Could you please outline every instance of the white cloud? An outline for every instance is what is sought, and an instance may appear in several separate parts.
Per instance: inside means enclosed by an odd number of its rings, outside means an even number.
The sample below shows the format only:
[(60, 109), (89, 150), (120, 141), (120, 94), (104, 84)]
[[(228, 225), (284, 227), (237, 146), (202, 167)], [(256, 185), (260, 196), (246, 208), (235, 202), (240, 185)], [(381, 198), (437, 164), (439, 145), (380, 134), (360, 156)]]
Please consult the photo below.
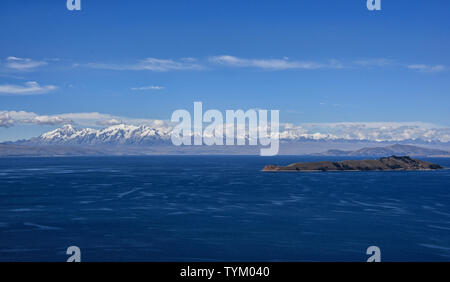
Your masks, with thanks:
[(95, 112), (81, 113), (67, 113), (51, 115), (39, 115), (33, 112), (19, 111), (0, 111), (0, 127), (9, 127), (15, 125), (25, 124), (44, 125), (53, 125), (74, 124), (88, 127), (109, 126), (121, 124), (144, 125), (155, 127), (170, 127), (169, 122), (163, 120), (151, 119), (138, 119), (134, 118), (117, 116)]
[(36, 68), (42, 66), (47, 65), (48, 63), (44, 61), (37, 61), (27, 58), (22, 58), (11, 56), (6, 59), (6, 64), (4, 65), (8, 68), (20, 71), (28, 71)]
[(58, 125), (70, 123), (74, 123), (71, 119), (62, 117), (55, 115), (38, 115), (32, 112), (20, 111), (0, 111), (0, 117), (7, 117), (13, 122), (9, 125), (18, 124), (23, 124), (46, 125)]
[(414, 64), (412, 65), (408, 65), (408, 68), (414, 70), (416, 70), (424, 72), (438, 72), (446, 70), (446, 67), (443, 65), (434, 65), (418, 64)]
[(86, 113), (67, 113), (55, 115), (64, 119), (71, 120), (74, 124), (82, 126), (89, 126), (93, 127), (104, 126), (108, 126), (120, 124), (142, 125), (146, 125), (154, 127), (165, 127), (169, 126), (169, 122), (163, 120), (153, 119), (143, 119), (126, 117), (100, 113), (96, 112), (90, 112)]
[(285, 129), (281, 136), (298, 136), (306, 138), (314, 138), (314, 136), (327, 136), (326, 139), (366, 140), (375, 141), (393, 141), (416, 140), (433, 141), (450, 142), (450, 128), (442, 127), (431, 123), (415, 122), (367, 122), (363, 123), (357, 122), (343, 122), (341, 123), (310, 123), (297, 126), (291, 126)]
[(14, 125), (14, 121), (11, 117), (8, 112), (0, 112), (0, 127), (10, 127)]
[(327, 68), (332, 68), (343, 67), (336, 60), (332, 60), (329, 64), (323, 64), (315, 62), (303, 61), (293, 61), (288, 58), (278, 59), (252, 59), (240, 58), (228, 55), (223, 55), (221, 56), (214, 56), (209, 58), (210, 62), (214, 63), (228, 66), (241, 67), (252, 67), (264, 69), (269, 70), (275, 70), (298, 69), (311, 69)]
[(142, 87), (134, 87), (130, 89), (136, 91), (153, 90), (161, 90), (165, 88), (161, 86), (144, 86)]
[(31, 119), (25, 119), (20, 122), (27, 124), (46, 125), (54, 125), (69, 124), (73, 123), (73, 121), (69, 119), (58, 116), (48, 116), (45, 115), (41, 116), (37, 116)]
[(170, 59), (147, 58), (134, 64), (109, 64), (99, 63), (77, 64), (73, 65), (76, 66), (87, 67), (91, 68), (123, 71), (125, 70), (144, 71), (142, 70), (164, 72), (174, 70), (198, 70), (204, 68), (198, 64), (191, 58), (187, 59), (185, 58), (180, 61), (177, 61)]
[(29, 119), (33, 118), (37, 116), (36, 114), (32, 112), (20, 111), (1, 111), (0, 113), (5, 113), (9, 115), (13, 120), (20, 120)]
[(123, 120), (119, 117), (114, 116), (109, 114), (104, 114), (96, 112), (86, 112), (84, 113), (68, 113), (60, 114), (56, 115), (64, 119), (68, 119), (73, 121), (73, 123), (78, 125), (85, 126), (97, 126), (101, 125), (102, 126), (113, 125), (113, 120), (119, 121)]
[(113, 118), (113, 119), (106, 120), (102, 120), (97, 122), (97, 125), (102, 126), (110, 126), (122, 124), (125, 123), (121, 120), (117, 119)]
[(47, 85), (43, 86), (39, 85), (39, 83), (32, 81), (28, 81), (30, 82), (26, 82), (24, 86), (20, 85), (12, 85), (10, 84), (0, 85), (0, 95), (25, 95), (42, 94), (47, 93), (53, 91), (57, 89), (57, 87), (52, 85)]

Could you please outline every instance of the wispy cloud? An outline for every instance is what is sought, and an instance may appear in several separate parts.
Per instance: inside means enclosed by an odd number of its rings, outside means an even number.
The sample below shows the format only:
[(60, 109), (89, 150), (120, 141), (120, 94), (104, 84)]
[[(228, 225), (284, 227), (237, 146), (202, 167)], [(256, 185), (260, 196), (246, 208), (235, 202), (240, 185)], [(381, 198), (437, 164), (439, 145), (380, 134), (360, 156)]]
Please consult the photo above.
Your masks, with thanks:
[(177, 61), (170, 59), (147, 58), (132, 64), (111, 64), (99, 63), (77, 64), (73, 65), (76, 67), (85, 67), (98, 69), (102, 69), (122, 71), (128, 70), (139, 71), (152, 71), (165, 72), (175, 70), (198, 70), (204, 67), (197, 63), (191, 58), (185, 58)]
[(227, 55), (222, 55), (220, 56), (214, 56), (209, 58), (209, 61), (213, 63), (223, 65), (237, 67), (250, 67), (263, 69), (270, 70), (277, 70), (300, 69), (305, 69), (310, 70), (324, 68), (341, 68), (344, 66), (335, 60), (332, 60), (328, 63), (321, 63), (309, 61), (295, 61), (288, 58), (276, 59), (253, 59), (241, 58), (233, 56)]
[(27, 95), (44, 94), (53, 91), (57, 89), (57, 87), (53, 85), (48, 85), (42, 86), (38, 83), (34, 81), (30, 81), (28, 82), (27, 82), (23, 85), (14, 85), (10, 84), (0, 85), (0, 95)]
[[(96, 69), (123, 71), (149, 71), (162, 72), (188, 70), (197, 70), (212, 69), (215, 67), (225, 66), (231, 68), (250, 68), (275, 71), (292, 70), (345, 69), (353, 69), (357, 68), (361, 69), (382, 68), (392, 67), (407, 69), (411, 69), (424, 72), (437, 72), (449, 69), (444, 65), (439, 65), (404, 63), (388, 58), (368, 58), (348, 60), (329, 59), (324, 61), (306, 60), (295, 60), (287, 57), (275, 58), (246, 58), (229, 55), (218, 55), (211, 56), (206, 59), (198, 59), (190, 57), (185, 57), (177, 60), (171, 59), (163, 59), (150, 57), (133, 63), (104, 63), (104, 62), (80, 64), (74, 64), (73, 67), (84, 67)], [(142, 87), (136, 87), (131, 90), (151, 90), (149, 89), (139, 89)]]
[(136, 87), (134, 87), (130, 89), (136, 91), (153, 90), (161, 90), (165, 88), (161, 86), (152, 86), (154, 85), (150, 86)]
[(366, 59), (356, 60), (354, 63), (361, 66), (370, 67), (382, 67), (389, 66), (395, 64), (395, 61), (391, 59), (383, 58), (373, 58), (369, 59)]
[(418, 64), (414, 64), (412, 65), (408, 65), (408, 68), (414, 70), (425, 72), (438, 72), (446, 70), (446, 67), (443, 65), (434, 65)]
[(439, 72), (444, 71), (449, 69), (444, 65), (440, 64), (436, 65), (428, 64), (409, 64), (401, 63), (391, 59), (383, 58), (374, 58), (368, 59), (358, 60), (354, 61), (355, 64), (362, 67), (397, 67), (409, 69), (422, 72)]
[(13, 69), (19, 71), (29, 71), (39, 67), (44, 66), (48, 64), (46, 61), (37, 61), (27, 58), (22, 58), (11, 56), (6, 58), (6, 62), (5, 66), (8, 68)]

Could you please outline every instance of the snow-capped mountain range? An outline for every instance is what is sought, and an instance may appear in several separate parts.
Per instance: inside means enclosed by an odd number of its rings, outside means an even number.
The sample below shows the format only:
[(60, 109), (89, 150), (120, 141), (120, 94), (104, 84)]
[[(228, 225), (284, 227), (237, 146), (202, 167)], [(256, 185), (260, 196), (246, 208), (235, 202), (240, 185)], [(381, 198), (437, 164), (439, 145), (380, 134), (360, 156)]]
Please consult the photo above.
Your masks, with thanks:
[(112, 126), (102, 129), (93, 129), (89, 128), (79, 129), (73, 127), (73, 126), (69, 124), (49, 132), (45, 133), (40, 136), (23, 142), (34, 144), (44, 144), (48, 145), (52, 144), (65, 145), (98, 145), (102, 144), (117, 145), (121, 144), (140, 145), (170, 142), (170, 130), (163, 128), (151, 128), (144, 125), (138, 126), (121, 124)]
[[(228, 155), (241, 154), (250, 155), (259, 154), (259, 146), (173, 146), (171, 139), (171, 127), (166, 125), (158, 126), (120, 124), (101, 129), (85, 128), (76, 128), (69, 124), (33, 138), (14, 142), (0, 143), (0, 156), (75, 156), (110, 155), (153, 155), (176, 154), (224, 154)], [(322, 154), (347, 155), (351, 152), (364, 148), (378, 148), (397, 144), (420, 145), (426, 147), (415, 149), (411, 154), (423, 154), (424, 148), (433, 149), (442, 149), (446, 152), (450, 150), (450, 143), (431, 140), (405, 138), (397, 141), (390, 139), (380, 141), (371, 139), (364, 136), (357, 138), (353, 136), (338, 136), (330, 134), (307, 132), (300, 128), (283, 128), (280, 133), (280, 155), (299, 155)]]
[[(138, 146), (143, 145), (171, 145), (171, 132), (172, 128), (167, 126), (156, 127), (152, 127), (145, 125), (134, 125), (124, 124), (114, 125), (103, 129), (81, 128), (75, 128), (70, 123), (61, 127), (43, 134), (37, 137), (12, 143), (24, 145), (134, 145)], [(403, 132), (412, 132), (408, 127), (399, 133), (394, 134), (389, 130), (380, 133), (374, 136), (373, 133), (367, 134), (365, 132), (357, 130), (349, 130), (340, 134), (335, 134), (315, 132), (308, 132), (302, 128), (283, 128), (280, 133), (280, 141), (286, 143), (307, 141), (322, 142), (365, 142), (388, 143), (415, 144), (448, 144), (449, 135), (446, 131), (438, 132), (440, 135), (429, 138), (423, 138), (425, 135), (421, 132), (415, 135), (410, 134), (408, 135)]]

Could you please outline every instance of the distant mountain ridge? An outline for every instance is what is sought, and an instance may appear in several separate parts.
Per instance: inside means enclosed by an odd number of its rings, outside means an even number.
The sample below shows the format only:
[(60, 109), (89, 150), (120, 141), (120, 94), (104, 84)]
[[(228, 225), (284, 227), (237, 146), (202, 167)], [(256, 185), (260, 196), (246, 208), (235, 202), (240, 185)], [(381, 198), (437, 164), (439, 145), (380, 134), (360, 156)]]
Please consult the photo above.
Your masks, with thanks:
[(163, 143), (164, 144), (170, 142), (170, 131), (164, 129), (152, 128), (143, 125), (139, 126), (120, 124), (97, 130), (89, 128), (79, 129), (74, 128), (72, 125), (65, 125), (62, 127), (43, 134), (41, 136), (17, 142), (15, 144), (30, 145), (139, 145)]
[(371, 147), (359, 149), (354, 151), (334, 150), (329, 150), (323, 153), (317, 154), (315, 155), (328, 156), (374, 156), (379, 157), (395, 155), (421, 156), (429, 157), (436, 156), (450, 156), (450, 152), (445, 150), (433, 149), (426, 148), (410, 145), (406, 145), (394, 144), (394, 145), (383, 147)]
[[(70, 123), (61, 127), (30, 139), (3, 143), (4, 144), (27, 145), (155, 145), (160, 144), (169, 145), (170, 141), (171, 128), (166, 125), (162, 125), (159, 127), (151, 127), (144, 125), (139, 126), (126, 124), (120, 124), (101, 129), (83, 128), (75, 128)], [(350, 143), (354, 143), (369, 142), (390, 145), (394, 142), (401, 144), (434, 145), (438, 146), (441, 145), (450, 146), (450, 143), (441, 142), (417, 139), (413, 139), (393, 141), (376, 141), (365, 139), (339, 138), (329, 134), (321, 134), (319, 133), (309, 134), (299, 131), (289, 129), (280, 132), (280, 142), (286, 144), (286, 146), (295, 146), (295, 144), (306, 142), (327, 143), (333, 142)], [(347, 152), (334, 152), (344, 156)]]
[[(259, 146), (174, 146), (171, 141), (171, 129), (163, 125), (159, 127), (139, 126), (124, 124), (120, 124), (101, 129), (83, 128), (76, 128), (71, 125), (66, 125), (30, 139), (11, 142), (0, 143), (0, 156), (65, 156), (114, 155), (195, 154), (246, 155), (259, 154)], [(441, 156), (450, 157), (450, 152), (439, 148), (450, 148), (450, 144), (435, 144), (427, 143), (428, 148), (413, 146), (407, 143), (395, 144), (388, 142), (380, 142), (352, 139), (332, 139), (310, 138), (303, 136), (292, 135), (286, 136), (280, 134), (280, 155), (304, 155), (327, 156), (376, 156), (383, 157), (393, 155), (428, 156)], [(432, 145), (437, 149), (431, 149)]]

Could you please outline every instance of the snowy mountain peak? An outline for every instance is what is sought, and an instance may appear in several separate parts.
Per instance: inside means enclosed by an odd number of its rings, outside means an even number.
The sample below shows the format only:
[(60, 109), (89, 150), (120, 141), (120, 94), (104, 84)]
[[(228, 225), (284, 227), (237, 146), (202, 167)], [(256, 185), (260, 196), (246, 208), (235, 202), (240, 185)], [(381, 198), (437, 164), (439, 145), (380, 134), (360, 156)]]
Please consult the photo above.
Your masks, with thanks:
[(62, 126), (61, 129), (68, 130), (72, 130), (73, 132), (74, 129), (72, 125), (70, 124), (66, 124)]
[(45, 133), (38, 138), (41, 138), (47, 140), (58, 138), (66, 138), (76, 134), (77, 131), (74, 129), (72, 125), (68, 124), (64, 125), (62, 127), (49, 132)]

